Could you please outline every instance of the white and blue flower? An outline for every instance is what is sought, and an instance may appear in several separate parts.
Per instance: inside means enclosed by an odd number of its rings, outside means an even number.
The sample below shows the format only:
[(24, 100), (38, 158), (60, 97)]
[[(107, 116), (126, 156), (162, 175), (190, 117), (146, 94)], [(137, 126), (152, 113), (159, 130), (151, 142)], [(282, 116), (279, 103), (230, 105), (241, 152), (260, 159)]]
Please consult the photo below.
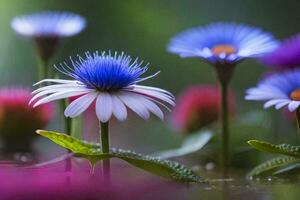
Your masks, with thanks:
[(273, 37), (270, 33), (265, 32), (258, 28), (234, 23), (220, 23), (214, 23), (201, 27), (193, 28), (178, 34), (172, 38), (168, 46), (168, 51), (172, 53), (180, 55), (182, 57), (198, 57), (213, 64), (224, 63), (234, 64), (246, 58), (253, 57), (257, 57), (274, 50), (278, 46), (278, 42)]
[(85, 58), (78, 56), (77, 61), (71, 58), (72, 66), (70, 66), (65, 63), (56, 67), (59, 71), (75, 80), (47, 79), (41, 81), (35, 84), (48, 83), (56, 83), (39, 88), (33, 92), (34, 96), (29, 103), (34, 103), (34, 107), (56, 100), (72, 97), (81, 96), (71, 102), (64, 112), (66, 117), (76, 117), (82, 113), (94, 102), (96, 102), (95, 107), (97, 117), (102, 122), (106, 122), (114, 115), (118, 120), (122, 121), (127, 118), (127, 107), (144, 119), (149, 119), (150, 112), (162, 119), (164, 115), (160, 108), (157, 104), (161, 105), (168, 108), (168, 105), (174, 106), (174, 96), (169, 92), (159, 88), (139, 85), (140, 82), (153, 77), (158, 73), (142, 78), (141, 77), (148, 69), (147, 65), (142, 67), (143, 62), (137, 59), (133, 60), (128, 56), (123, 53), (119, 54), (114, 54), (102, 52), (101, 54), (87, 52)]
[(270, 75), (260, 82), (255, 88), (251, 88), (247, 90), (246, 100), (265, 101), (264, 108), (268, 108), (274, 106), (278, 109), (285, 107), (286, 105), (291, 112), (295, 111), (300, 105), (300, 70), (291, 70), (284, 72)]
[(13, 19), (11, 23), (11, 27), (18, 33), (25, 36), (32, 37), (66, 37), (75, 35), (81, 32), (85, 28), (86, 24), (86, 20), (80, 15), (68, 12), (50, 11), (46, 11), (44, 12), (40, 12), (27, 15), (18, 16)]

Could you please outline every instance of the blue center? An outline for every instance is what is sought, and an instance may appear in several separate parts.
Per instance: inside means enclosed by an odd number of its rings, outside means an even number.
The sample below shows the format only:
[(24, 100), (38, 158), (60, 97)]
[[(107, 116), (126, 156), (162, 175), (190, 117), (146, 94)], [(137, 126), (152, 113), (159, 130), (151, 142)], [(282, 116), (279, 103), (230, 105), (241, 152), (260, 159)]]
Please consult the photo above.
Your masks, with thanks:
[(87, 85), (87, 87), (96, 89), (100, 91), (105, 91), (118, 90), (136, 83), (141, 79), (140, 76), (147, 70), (147, 66), (145, 67), (141, 67), (142, 63), (137, 60), (132, 61), (130, 57), (122, 53), (118, 55), (117, 53), (111, 56), (111, 53), (106, 54), (103, 52), (98, 56), (98, 52), (91, 54), (86, 52), (86, 58), (79, 57), (79, 60), (75, 61), (72, 60), (72, 62), (74, 69), (67, 67), (69, 69), (63, 68), (62, 72)]

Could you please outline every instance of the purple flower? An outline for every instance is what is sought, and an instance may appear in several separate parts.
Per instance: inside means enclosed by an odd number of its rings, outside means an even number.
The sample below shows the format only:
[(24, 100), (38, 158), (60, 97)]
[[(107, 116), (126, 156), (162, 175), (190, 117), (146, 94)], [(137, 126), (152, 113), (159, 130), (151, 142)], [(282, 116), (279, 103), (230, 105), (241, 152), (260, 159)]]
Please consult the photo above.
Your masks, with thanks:
[(172, 38), (168, 46), (168, 51), (172, 53), (177, 54), (182, 57), (198, 57), (212, 64), (225, 63), (234, 64), (246, 58), (254, 57), (258, 57), (273, 50), (273, 49), (277, 47), (278, 43), (269, 32), (265, 32), (258, 28), (234, 23), (213, 23), (205, 26), (193, 28), (178, 34)]
[(61, 38), (69, 37), (77, 34), (81, 32), (85, 28), (86, 24), (86, 20), (82, 17), (80, 15), (68, 12), (48, 11), (40, 12), (27, 15), (18, 16), (12, 19), (11, 26), (14, 31), (23, 36), (31, 38), (34, 40), (37, 46), (38, 53), (40, 57), (43, 61), (48, 62), (53, 55), (58, 46)]
[(277, 109), (280, 109), (286, 106), (289, 110), (291, 112), (295, 111), (300, 105), (300, 69), (297, 70), (290, 70), (283, 73), (276, 73), (269, 76), (257, 84), (257, 86), (247, 90), (247, 94), (245, 98), (246, 100), (265, 101), (264, 108), (269, 108), (273, 106)]
[(273, 68), (281, 70), (295, 68), (300, 66), (300, 33), (299, 35), (293, 36), (287, 39), (276, 49), (272, 52), (262, 57), (261, 60), (263, 64), (273, 67)]
[(68, 12), (47, 11), (43, 12), (35, 13), (29, 15), (17, 16), (12, 20), (11, 25), (14, 30), (21, 35), (32, 37), (65, 37), (72, 36), (79, 33), (85, 28), (86, 22), (84, 18), (79, 15), (72, 13)]

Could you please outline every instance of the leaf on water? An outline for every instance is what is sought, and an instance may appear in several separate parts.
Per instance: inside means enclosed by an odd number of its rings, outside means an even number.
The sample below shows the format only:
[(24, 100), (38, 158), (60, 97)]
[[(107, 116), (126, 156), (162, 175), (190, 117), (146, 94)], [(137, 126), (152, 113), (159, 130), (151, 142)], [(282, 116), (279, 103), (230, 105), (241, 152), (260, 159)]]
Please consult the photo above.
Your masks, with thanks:
[(98, 161), (105, 159), (114, 158), (118, 158), (123, 160), (137, 167), (153, 174), (168, 178), (170, 178), (178, 181), (204, 183), (206, 181), (191, 170), (184, 166), (176, 162), (166, 160), (162, 160), (159, 158), (140, 154), (127, 150), (118, 149), (112, 148), (109, 153), (102, 153), (101, 149), (99, 144), (91, 143), (81, 140), (72, 137), (62, 133), (54, 132), (50, 131), (38, 130), (37, 133), (52, 140), (55, 143), (74, 152), (78, 157), (83, 157), (89, 160), (91, 164), (91, 170)]
[(167, 150), (159, 152), (152, 154), (155, 156), (157, 156), (163, 159), (167, 159), (181, 156), (185, 155), (198, 151), (202, 148), (210, 141), (213, 136), (213, 133), (209, 130), (203, 130), (205, 131), (200, 131), (187, 137), (186, 138), (183, 142), (181, 146), (181, 147), (174, 149)]
[(275, 175), (277, 175), (293, 171), (297, 170), (299, 173), (300, 167), (300, 159), (299, 162), (295, 163), (293, 163), (285, 167), (278, 170), (273, 173)]
[(261, 150), (259, 151), (264, 151), (272, 153), (281, 154), (294, 157), (296, 158), (300, 158), (300, 146), (295, 146), (288, 144), (281, 144), (277, 145), (269, 143), (262, 141), (255, 140), (251, 140), (247, 143), (256, 149)]
[(112, 157), (116, 157), (126, 161), (131, 164), (139, 168), (162, 177), (170, 178), (178, 181), (189, 182), (193, 182), (202, 183), (206, 181), (191, 170), (186, 167), (185, 166), (173, 161), (165, 160), (155, 157), (141, 154), (133, 152), (128, 150), (116, 149), (111, 149), (111, 153)]
[(273, 175), (273, 172), (279, 168), (298, 161), (300, 160), (296, 158), (288, 156), (284, 156), (282, 157), (278, 157), (267, 161), (261, 164), (256, 167), (247, 175), (248, 177), (261, 176)]

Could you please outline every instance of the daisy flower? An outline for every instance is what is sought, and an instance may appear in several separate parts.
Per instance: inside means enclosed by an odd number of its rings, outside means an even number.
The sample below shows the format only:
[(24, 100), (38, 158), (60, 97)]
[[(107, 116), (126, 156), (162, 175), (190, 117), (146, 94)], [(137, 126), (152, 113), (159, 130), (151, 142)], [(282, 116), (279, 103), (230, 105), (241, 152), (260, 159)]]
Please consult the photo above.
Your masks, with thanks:
[(42, 87), (33, 92), (34, 96), (29, 103), (36, 101), (33, 106), (34, 107), (56, 100), (83, 95), (70, 103), (64, 113), (66, 117), (76, 117), (82, 113), (94, 102), (96, 102), (95, 107), (97, 118), (102, 122), (108, 122), (113, 115), (119, 120), (122, 121), (127, 118), (127, 107), (144, 119), (149, 119), (150, 112), (162, 119), (164, 115), (157, 103), (167, 108), (169, 105), (174, 106), (174, 96), (169, 92), (159, 88), (139, 85), (139, 83), (157, 75), (157, 73), (147, 77), (141, 78), (141, 75), (145, 73), (148, 69), (147, 65), (142, 67), (143, 62), (137, 59), (133, 60), (128, 56), (123, 53), (119, 54), (117, 53), (113, 54), (103, 52), (99, 55), (98, 52), (92, 53), (86, 52), (85, 58), (78, 56), (77, 60), (71, 59), (72, 67), (65, 63), (55, 68), (64, 74), (75, 80), (46, 79), (36, 83), (36, 85), (47, 82), (55, 84)]
[[(95, 101), (95, 109), (98, 120), (99, 118), (100, 134), (100, 140), (103, 154), (110, 152), (109, 145), (109, 121), (113, 115), (120, 121), (127, 119), (127, 107), (144, 119), (149, 119), (150, 112), (162, 119), (164, 115), (157, 103), (167, 108), (169, 105), (174, 106), (174, 96), (169, 92), (159, 88), (139, 85), (139, 83), (157, 75), (157, 73), (144, 78), (140, 77), (148, 70), (148, 65), (142, 66), (143, 62), (136, 59), (132, 60), (130, 56), (125, 55), (124, 53), (119, 54), (117, 53), (113, 54), (102, 52), (99, 56), (98, 52), (92, 53), (87, 52), (84, 58), (78, 56), (77, 60), (71, 59), (72, 67), (65, 63), (56, 68), (64, 74), (75, 80), (48, 79), (42, 80), (36, 84), (40, 84), (45, 82), (54, 84), (42, 87), (32, 92), (34, 95), (30, 102), (36, 101), (33, 106), (34, 107), (56, 100), (80, 96), (80, 97), (70, 103), (64, 111), (65, 117), (75, 117), (87, 110), (90, 105)], [(103, 176), (105, 181), (110, 182), (110, 160), (103, 160)]]
[(172, 38), (167, 48), (169, 52), (176, 54), (184, 58), (187, 57), (197, 57), (209, 63), (214, 66), (221, 89), (220, 90), (221, 95), (220, 118), (222, 126), (222, 162), (223, 175), (226, 176), (226, 170), (229, 158), (229, 126), (228, 113), (229, 115), (228, 106), (228, 85), (231, 79), (236, 64), (247, 58), (259, 57), (273, 50), (278, 46), (278, 42), (273, 37), (270, 33), (265, 32), (258, 28), (234, 23), (223, 23), (219, 22), (200, 27), (190, 29), (179, 34)]
[(45, 37), (56, 38), (67, 37), (75, 35), (81, 32), (85, 28), (86, 22), (84, 18), (77, 14), (72, 13), (68, 12), (50, 11), (46, 11), (44, 12), (40, 12), (27, 15), (18, 16), (12, 19), (11, 25), (14, 30), (21, 35), (34, 38), (37, 37)]
[(11, 20), (11, 26), (14, 31), (20, 35), (33, 39), (36, 45), (38, 55), (42, 62), (42, 66), (40, 68), (40, 79), (46, 78), (49, 76), (48, 63), (50, 59), (53, 55), (59, 45), (61, 39), (75, 35), (81, 32), (85, 28), (86, 24), (86, 20), (82, 17), (80, 15), (69, 12), (49, 11), (45, 11), (26, 15), (17, 16)]
[(273, 106), (277, 109), (280, 109), (286, 106), (290, 112), (296, 111), (300, 104), (300, 70), (290, 70), (285, 72), (273, 74), (268, 76), (263, 80), (255, 87), (247, 90), (247, 94), (245, 98), (246, 100), (265, 101), (264, 108), (268, 108)]
[(272, 52), (262, 57), (261, 60), (262, 63), (278, 70), (282, 70), (295, 68), (300, 66), (300, 34), (291, 37), (282, 42), (282, 44), (276, 49)]
[(270, 33), (265, 32), (258, 28), (234, 23), (214, 23), (204, 26), (190, 29), (179, 34), (172, 38), (168, 46), (168, 51), (172, 53), (177, 54), (182, 57), (198, 57), (212, 64), (235, 64), (244, 59), (254, 57), (260, 56), (273, 50), (278, 46), (278, 42), (273, 37)]

